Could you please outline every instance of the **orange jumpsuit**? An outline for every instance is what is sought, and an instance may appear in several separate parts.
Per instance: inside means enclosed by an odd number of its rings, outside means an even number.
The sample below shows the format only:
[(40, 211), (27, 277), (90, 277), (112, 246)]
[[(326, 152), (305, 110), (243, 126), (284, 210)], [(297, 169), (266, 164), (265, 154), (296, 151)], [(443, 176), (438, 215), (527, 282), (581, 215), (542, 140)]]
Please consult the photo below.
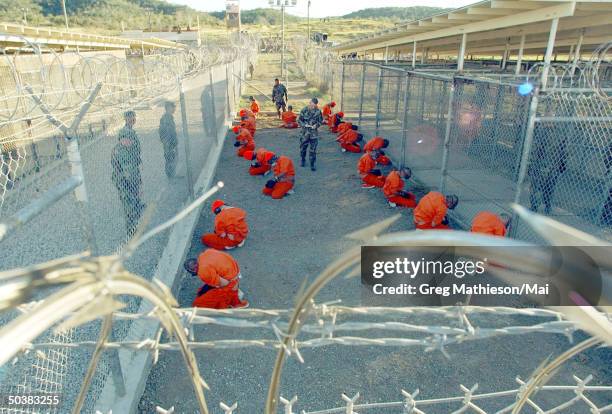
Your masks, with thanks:
[(322, 113), (324, 121), (327, 122), (332, 114), (332, 109), (331, 104), (327, 103), (329, 104), (324, 105), (323, 110), (322, 108)]
[(342, 148), (349, 152), (356, 153), (361, 153), (361, 146), (356, 143), (359, 133), (351, 129), (347, 131), (339, 136), (337, 140), (340, 144)]
[[(244, 304), (239, 298), (238, 294), (239, 276), (240, 270), (238, 264), (229, 254), (213, 249), (207, 249), (198, 256), (198, 276), (205, 284), (202, 289), (207, 291), (196, 298), (193, 303), (193, 307), (201, 307), (221, 309), (235, 307)], [(230, 282), (227, 286), (221, 288), (220, 279), (224, 279)]]
[[(366, 143), (363, 148), (364, 152), (369, 152), (382, 149), (384, 144), (384, 139), (378, 136), (373, 138)], [(377, 159), (377, 164), (385, 165), (389, 165), (392, 161), (385, 155), (380, 155)]]
[(236, 136), (236, 140), (242, 144), (237, 150), (237, 156), (242, 157), (247, 150), (255, 150), (255, 142), (251, 133), (245, 128), (241, 128), (240, 133)]
[(240, 127), (243, 128), (247, 129), (251, 134), (254, 138), (256, 131), (256, 122), (254, 118), (249, 118), (240, 122)]
[(385, 176), (378, 176), (370, 173), (370, 171), (376, 168), (376, 162), (369, 153), (365, 153), (359, 160), (358, 165), (358, 171), (361, 177), (363, 182), (368, 185), (372, 185), (376, 187), (383, 188), (385, 181)]
[(251, 101), (250, 109), (254, 116), (255, 117), (257, 117), (258, 113), (259, 113), (260, 109), (258, 102), (256, 100), (252, 102)]
[(342, 119), (338, 114), (333, 114), (327, 119), (328, 126), (331, 132), (336, 133), (338, 132), (338, 126), (339, 126)]
[(411, 193), (407, 193), (407, 197), (399, 192), (403, 191), (404, 185), (404, 181), (401, 177), (398, 171), (392, 171), (387, 176), (383, 188), (383, 192), (388, 201), (403, 207), (412, 208), (416, 207), (416, 196)]
[(295, 172), (292, 160), (285, 156), (280, 156), (273, 168), (274, 177), (278, 177), (282, 176), (274, 186), (273, 188), (264, 187), (262, 194), (270, 196), (274, 199), (281, 199), (293, 188), (295, 179)]
[(339, 136), (340, 135), (348, 131), (348, 130), (352, 130), (352, 123), (348, 122), (343, 122), (345, 123), (341, 123), (337, 128), (337, 132)]
[(283, 128), (293, 129), (298, 128), (297, 120), (297, 116), (294, 112), (290, 111), (287, 111), (282, 113), (282, 118), (283, 124), (280, 126)]
[(484, 211), (477, 214), (474, 218), (472, 224), (471, 232), (479, 233), (496, 236), (500, 236), (502, 237), (506, 236), (507, 229), (502, 220), (498, 215), (488, 211)]
[(256, 161), (260, 166), (251, 166), (249, 169), (249, 174), (253, 176), (258, 175), (262, 175), (266, 173), (271, 167), (269, 163), (265, 161), (266, 154), (274, 154), (264, 148), (259, 148), (256, 152)]
[(414, 211), (414, 222), (417, 229), (449, 229), (449, 225), (442, 224), (446, 216), (448, 209), (445, 196), (441, 193), (432, 191), (425, 195), (419, 202)]
[(245, 240), (249, 231), (248, 225), (246, 219), (247, 213), (243, 210), (236, 207), (229, 207), (224, 209), (216, 215), (214, 233), (201, 235), (201, 243), (207, 246), (219, 250), (223, 250), (227, 247), (235, 247)]

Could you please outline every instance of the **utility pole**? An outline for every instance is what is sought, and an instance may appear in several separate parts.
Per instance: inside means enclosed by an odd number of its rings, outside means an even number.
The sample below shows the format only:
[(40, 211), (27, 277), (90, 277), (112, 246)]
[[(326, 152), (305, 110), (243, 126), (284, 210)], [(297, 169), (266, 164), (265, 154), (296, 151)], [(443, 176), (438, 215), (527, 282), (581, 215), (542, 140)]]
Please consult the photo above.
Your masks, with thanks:
[(65, 0), (62, 0), (62, 8), (64, 16), (66, 29), (68, 30), (69, 28), (67, 12), (66, 7)]
[(23, 23), (24, 25), (28, 25), (27, 14), (27, 13), (29, 9), (27, 8), (21, 8), (21, 9), (23, 13)]
[(311, 39), (310, 20), (310, 14), (311, 0), (308, 0), (307, 9), (307, 31), (308, 39), (307, 43), (309, 47), (310, 45)]
[(281, 11), (281, 22), (282, 26), (281, 31), (281, 72), (280, 77), (282, 78), (284, 73), (285, 57), (285, 7), (295, 7), (297, 4), (297, 0), (269, 0), (270, 7), (280, 7)]

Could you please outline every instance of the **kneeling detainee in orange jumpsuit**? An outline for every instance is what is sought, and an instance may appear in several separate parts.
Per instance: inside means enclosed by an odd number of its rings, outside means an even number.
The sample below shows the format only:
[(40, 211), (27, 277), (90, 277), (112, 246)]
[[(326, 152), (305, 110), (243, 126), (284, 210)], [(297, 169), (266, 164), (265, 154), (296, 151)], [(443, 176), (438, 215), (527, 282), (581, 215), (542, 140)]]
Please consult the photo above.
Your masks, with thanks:
[(237, 152), (236, 151), (237, 156), (242, 157), (247, 150), (251, 150), (251, 151), (255, 149), (255, 142), (252, 135), (246, 128), (242, 128), (238, 126), (233, 127), (233, 131), (236, 135), (236, 141), (233, 146), (238, 147)]
[(482, 211), (475, 216), (472, 222), (471, 232), (484, 234), (503, 237), (506, 236), (510, 221), (510, 216), (503, 213), (499, 215), (488, 211)]
[(425, 195), (419, 202), (414, 210), (414, 222), (417, 229), (450, 229), (446, 215), (449, 209), (454, 209), (458, 203), (458, 199), (456, 195), (449, 195), (445, 196), (441, 193), (433, 191)]
[(364, 152), (378, 151), (380, 155), (377, 160), (377, 164), (384, 165), (391, 165), (391, 159), (385, 155), (383, 149), (389, 147), (389, 141), (381, 137), (377, 136), (368, 141), (363, 148)]
[(409, 179), (411, 176), (411, 170), (406, 167), (399, 170), (395, 169), (387, 175), (383, 188), (383, 192), (388, 201), (390, 207), (394, 207), (399, 206), (408, 208), (412, 208), (416, 207), (416, 195), (404, 190), (404, 179)]
[(358, 143), (363, 141), (363, 134), (358, 133), (357, 130), (350, 129), (340, 136), (335, 140), (339, 142), (343, 152), (360, 153), (361, 151), (361, 147)]
[(260, 148), (255, 151), (245, 151), (243, 157), (244, 159), (252, 161), (251, 165), (249, 169), (249, 174), (253, 176), (258, 175), (266, 175), (271, 171), (270, 160), (274, 157), (274, 153), (264, 148)]
[(293, 193), (292, 188), (294, 187), (295, 177), (295, 169), (292, 160), (285, 156), (279, 156), (281, 157), (274, 156), (270, 161), (274, 177), (273, 179), (268, 181), (262, 191), (263, 194), (270, 196), (274, 199), (282, 199), (285, 195)]
[(328, 126), (329, 128), (332, 133), (337, 133), (338, 131), (338, 127), (341, 125), (344, 114), (343, 112), (339, 112), (335, 114), (332, 114), (328, 119)]
[(297, 117), (297, 113), (296, 115), (293, 111), (293, 106), (289, 105), (286, 112), (283, 112), (281, 116), (282, 118), (283, 123), (280, 128), (294, 129), (298, 128)]
[(249, 231), (249, 228), (246, 219), (247, 215), (245, 211), (239, 208), (227, 205), (221, 200), (217, 200), (212, 203), (211, 209), (216, 216), (215, 218), (214, 233), (201, 235), (201, 240), (202, 244), (215, 249), (222, 250), (228, 250), (243, 246)]
[(362, 188), (375, 188), (373, 187), (383, 188), (385, 181), (385, 177), (379, 169), (376, 169), (376, 160), (378, 157), (378, 151), (373, 151), (364, 154), (359, 160), (358, 165), (358, 171), (363, 181)]
[(333, 101), (323, 106), (322, 113), (324, 121), (325, 122), (327, 122), (330, 116), (332, 115), (333, 109), (336, 105), (337, 104)]
[(338, 126), (337, 131), (338, 137), (340, 136), (349, 130), (359, 131), (358, 130), (358, 126), (354, 125), (350, 122), (343, 122)]
[(198, 291), (192, 306), (197, 307), (220, 309), (235, 308), (244, 308), (249, 306), (248, 301), (242, 299), (243, 295), (239, 288), (239, 281), (241, 277), (239, 265), (229, 254), (213, 249), (208, 249), (198, 255), (198, 259), (190, 259), (185, 262), (184, 267), (189, 273), (200, 278), (205, 283)]

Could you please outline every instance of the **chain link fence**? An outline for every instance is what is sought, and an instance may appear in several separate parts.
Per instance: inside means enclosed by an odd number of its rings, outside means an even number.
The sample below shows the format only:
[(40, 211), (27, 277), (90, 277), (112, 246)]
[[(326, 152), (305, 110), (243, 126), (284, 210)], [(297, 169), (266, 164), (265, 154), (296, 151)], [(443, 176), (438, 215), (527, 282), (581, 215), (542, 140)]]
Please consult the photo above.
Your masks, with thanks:
[[(98, 256), (116, 254), (137, 234), (165, 222), (184, 208), (203, 187), (198, 180), (204, 171), (214, 169), (214, 150), (218, 149), (240, 98), (242, 82), (249, 63), (254, 60), (256, 39), (242, 36), (221, 47), (211, 45), (200, 49), (158, 53), (153, 51), (132, 55), (121, 52), (58, 53), (24, 40), (24, 46), (16, 50), (5, 50), (0, 62), (0, 271), (39, 263), (88, 250)], [(25, 354), (0, 369), (0, 394), (63, 394), (65, 408), (77, 399), (78, 387), (93, 353), (91, 349), (68, 347)], [(163, 232), (147, 241), (124, 263), (128, 270), (153, 277), (161, 266), (169, 240), (169, 232)], [(97, 399), (108, 380), (122, 381), (121, 363), (116, 351), (105, 353), (101, 358), (83, 407), (84, 412), (94, 412)], [(65, 344), (96, 338), (101, 331), (102, 321), (95, 321), (60, 334), (50, 331), (42, 336), (49, 342)], [(121, 341), (139, 329), (139, 321), (123, 321), (113, 325), (111, 337)], [(117, 297), (126, 304), (125, 312), (138, 312), (142, 301), (134, 296)], [(20, 313), (16, 311), (3, 316), (3, 326)], [(0, 406), (1, 413), (27, 412)]]
[[(395, 162), (411, 168), (415, 179), (426, 187), (459, 195), (460, 204), (452, 213), (453, 218), (462, 228), (469, 228), (473, 217), (481, 210), (512, 214), (511, 204), (514, 202), (605, 239), (611, 239), (612, 199), (610, 167), (612, 163), (610, 86), (612, 73), (605, 57), (609, 48), (602, 47), (591, 61), (578, 65), (557, 65), (546, 72), (547, 88), (539, 88), (543, 65), (533, 65), (527, 73), (517, 75), (474, 67), (460, 74), (448, 69), (418, 65), (414, 68), (400, 63), (387, 64), (353, 60), (338, 61), (329, 51), (314, 49), (303, 50), (297, 55), (310, 81), (329, 89), (347, 118), (360, 126), (368, 138), (379, 134), (391, 142), (387, 151)], [(514, 217), (511, 235), (524, 240), (543, 241)], [(521, 93), (519, 86), (529, 84), (534, 91)]]

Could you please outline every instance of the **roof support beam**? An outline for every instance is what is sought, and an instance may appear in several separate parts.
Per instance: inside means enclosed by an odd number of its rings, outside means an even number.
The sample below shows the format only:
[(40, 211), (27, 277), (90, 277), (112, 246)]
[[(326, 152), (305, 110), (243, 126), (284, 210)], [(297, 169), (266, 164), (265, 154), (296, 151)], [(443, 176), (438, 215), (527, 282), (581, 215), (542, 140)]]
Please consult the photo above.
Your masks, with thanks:
[[(396, 38), (387, 42), (379, 42), (368, 45), (363, 45), (364, 48), (371, 49), (376, 49), (384, 47), (387, 45), (392, 46), (410, 43), (414, 41), (421, 41), (459, 35), (466, 33), (471, 33), (502, 29), (518, 26), (547, 21), (556, 18), (564, 17), (573, 15), (575, 8), (575, 2), (569, 2), (540, 9), (527, 11), (476, 22), (472, 22), (452, 27), (431, 31), (415, 34), (410, 34)], [(340, 51), (351, 51), (351, 45), (340, 45), (337, 50)]]
[(544, 68), (543, 68), (541, 81), (542, 89), (545, 90), (547, 85), (551, 61), (553, 53), (556, 35), (557, 30), (559, 21), (558, 17), (551, 20), (550, 32), (547, 46), (544, 58)]
[(580, 35), (577, 43), (575, 48), (571, 73), (573, 77), (574, 73), (579, 61), (581, 53), (581, 49), (584, 38), (584, 29), (580, 31)]
[(465, 54), (467, 41), (467, 33), (462, 34), (462, 39), (460, 44), (459, 51), (457, 59), (457, 71), (461, 72), (463, 71)]
[(524, 49), (526, 37), (526, 35), (522, 33), (520, 43), (517, 60), (515, 70), (515, 74), (518, 75), (520, 74)]

